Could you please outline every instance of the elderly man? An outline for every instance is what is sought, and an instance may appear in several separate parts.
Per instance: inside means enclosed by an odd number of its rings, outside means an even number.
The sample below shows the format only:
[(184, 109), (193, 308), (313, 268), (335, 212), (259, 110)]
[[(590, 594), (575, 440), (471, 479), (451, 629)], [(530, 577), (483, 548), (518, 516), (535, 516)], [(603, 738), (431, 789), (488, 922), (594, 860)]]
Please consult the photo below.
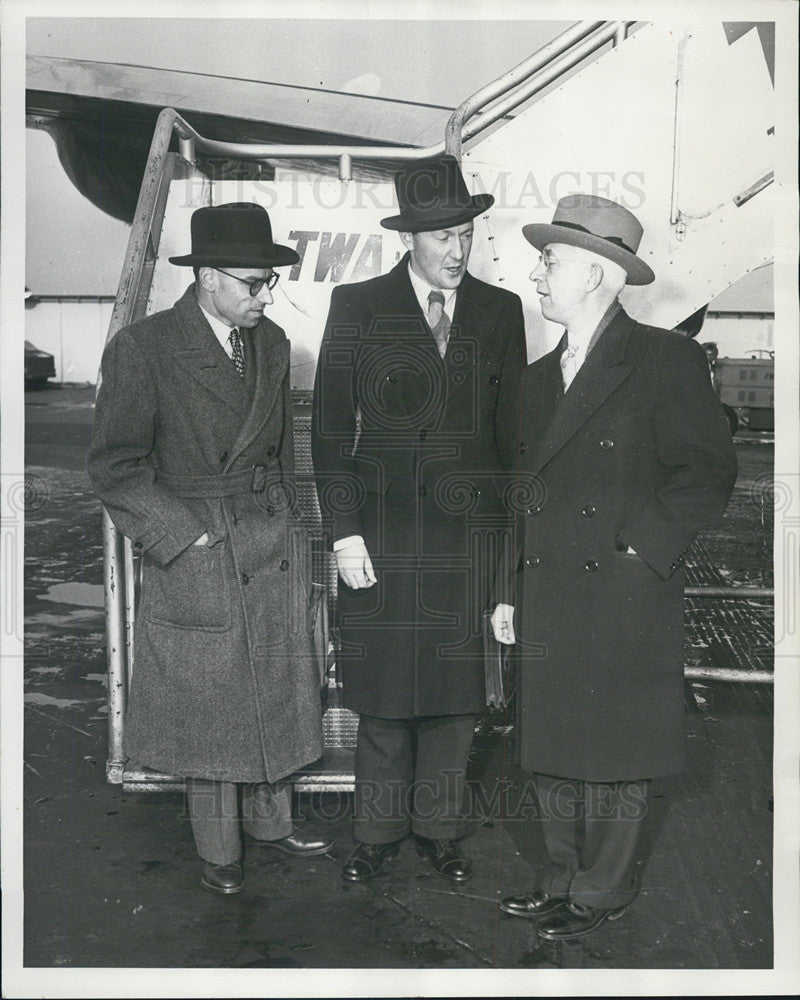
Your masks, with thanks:
[(651, 778), (679, 770), (683, 764), (683, 559), (698, 530), (722, 517), (735, 480), (736, 461), (726, 421), (709, 381), (706, 355), (692, 339), (634, 322), (617, 301), (624, 286), (650, 284), (654, 272), (637, 254), (643, 228), (629, 211), (606, 199), (578, 194), (559, 201), (552, 224), (524, 226), (523, 234), (542, 255), (532, 275), (545, 317), (566, 327), (559, 346), (526, 369), (519, 385), (503, 399), (501, 446), (505, 462), (531, 481), (535, 502), (517, 515), (515, 592), (496, 608), (492, 622), (500, 642), (520, 642), (517, 731), (522, 766), (534, 774), (547, 853), (531, 893), (503, 899), (500, 910), (515, 916), (540, 919), (539, 936), (554, 941), (580, 937), (621, 916), (634, 897), (637, 851)]
[(526, 360), (522, 311), (518, 296), (479, 281), (466, 272), (473, 239), (473, 219), (493, 203), (491, 195), (469, 195), (456, 159), (444, 154), (400, 169), (395, 180), (401, 214), (382, 220), (383, 227), (398, 231), (407, 253), (388, 275), (334, 289), (317, 370), (312, 428), (313, 461), (323, 516), (332, 537), (340, 581), (341, 647), (339, 658), (346, 705), (359, 714), (355, 770), (355, 849), (343, 868), (343, 879), (358, 882), (377, 874), (409, 832), (437, 875), (458, 884), (470, 878), (471, 868), (458, 841), (467, 761), (477, 715), (485, 705), (481, 618), (498, 538), (506, 525), (499, 487), (497, 400), (502, 385), (517, 378)]
[(198, 209), (191, 220), (192, 252), (169, 260), (176, 265), (193, 267), (196, 279), (174, 306), (119, 331), (105, 349), (88, 467), (92, 482), (113, 520), (142, 556), (143, 576), (135, 627), (135, 661), (125, 726), (127, 755), (155, 770), (185, 776), (192, 830), (203, 867), (201, 885), (208, 891), (229, 895), (244, 887), (239, 828), (239, 793), (245, 832), (288, 855), (308, 856), (326, 852), (331, 844), (293, 830), (288, 775), (320, 756), (322, 750), (319, 682), (310, 647), (308, 620), (308, 552), (304, 531), (294, 514), (292, 413), (289, 389), (289, 343), (283, 331), (262, 315), (279, 275), (273, 268), (297, 261), (294, 250), (274, 243), (268, 213), (258, 205), (239, 203)]

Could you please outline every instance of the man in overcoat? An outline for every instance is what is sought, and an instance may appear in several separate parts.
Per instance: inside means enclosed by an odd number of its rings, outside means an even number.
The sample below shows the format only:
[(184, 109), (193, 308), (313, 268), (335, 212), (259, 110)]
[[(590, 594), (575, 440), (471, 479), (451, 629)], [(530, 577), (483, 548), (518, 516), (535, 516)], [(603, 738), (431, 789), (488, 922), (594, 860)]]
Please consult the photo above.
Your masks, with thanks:
[(342, 870), (344, 879), (358, 882), (376, 873), (411, 831), (418, 851), (441, 877), (457, 883), (469, 878), (472, 870), (459, 843), (465, 772), (477, 714), (486, 706), (481, 619), (489, 597), (488, 578), (506, 522), (497, 445), (497, 400), (504, 382), (515, 379), (525, 362), (523, 315), (518, 296), (475, 279), (467, 271), (475, 217), (492, 205), (492, 195), (469, 195), (455, 157), (442, 155), (401, 168), (395, 180), (401, 214), (382, 220), (384, 228), (398, 231), (407, 253), (387, 275), (334, 289), (317, 368), (312, 425), (312, 452), (323, 519), (332, 539), (338, 569), (341, 646), (339, 660), (345, 705), (359, 714), (355, 770), (355, 849)]
[(308, 542), (295, 512), (293, 432), (289, 379), (290, 345), (283, 331), (262, 315), (279, 275), (273, 268), (297, 261), (295, 250), (273, 243), (269, 215), (258, 205), (238, 203), (198, 209), (191, 218), (192, 253), (170, 259), (173, 264), (193, 267), (196, 279), (174, 306), (118, 331), (104, 351), (88, 467), (91, 481), (118, 529), (130, 537), (142, 560), (142, 583), (135, 624), (135, 658), (123, 740), (127, 755), (151, 769), (185, 777), (190, 818), (198, 852), (204, 863), (201, 883), (208, 891), (233, 894), (244, 887), (239, 826), (240, 811), (247, 833), (291, 855), (323, 854), (331, 844), (293, 830), (289, 775), (322, 755), (320, 684), (310, 648)]
[(547, 853), (531, 894), (504, 898), (500, 908), (511, 915), (541, 919), (538, 935), (551, 941), (588, 935), (607, 919), (617, 919), (634, 897), (637, 851), (651, 778), (680, 770), (684, 762), (683, 707), (683, 560), (698, 531), (723, 516), (738, 469), (727, 422), (709, 381), (706, 357), (699, 345), (680, 334), (638, 324), (624, 312), (617, 298), (624, 286), (652, 283), (653, 271), (637, 254), (643, 228), (631, 212), (608, 199), (576, 194), (559, 202), (551, 225), (525, 225), (522, 233), (542, 255), (532, 275), (545, 317), (566, 327), (558, 347), (526, 368), (520, 383), (502, 399), (501, 446), (505, 462), (528, 482), (531, 501), (517, 513), (515, 593), (505, 596), (492, 617), (498, 640), (519, 643), (518, 740), (522, 766), (534, 775)]

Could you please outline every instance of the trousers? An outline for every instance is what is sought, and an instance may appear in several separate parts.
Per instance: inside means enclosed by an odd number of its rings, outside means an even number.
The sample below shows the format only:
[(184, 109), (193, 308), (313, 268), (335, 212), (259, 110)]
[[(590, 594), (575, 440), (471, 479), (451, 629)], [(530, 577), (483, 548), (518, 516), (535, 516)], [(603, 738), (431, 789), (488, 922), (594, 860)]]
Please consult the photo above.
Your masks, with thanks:
[[(277, 840), (289, 835), (293, 828), (291, 804), (291, 785), (285, 782), (256, 784), (240, 784), (204, 779), (186, 778), (188, 812), (198, 854), (204, 861), (220, 865), (232, 864), (242, 857), (240, 822), (247, 834), (259, 840)], [(241, 791), (241, 812), (238, 806)]]
[(628, 905), (636, 896), (637, 851), (651, 782), (647, 780), (604, 783), (561, 778), (537, 773), (534, 775), (547, 854), (544, 868), (537, 877), (535, 887), (551, 895), (568, 897), (573, 901), (597, 909), (612, 909)]
[(410, 832), (433, 839), (455, 839), (461, 832), (466, 770), (475, 724), (475, 715), (440, 716), (404, 719), (385, 719), (362, 715), (359, 719), (355, 764), (354, 822), (353, 833), (356, 840), (371, 843), (387, 843), (407, 836)]

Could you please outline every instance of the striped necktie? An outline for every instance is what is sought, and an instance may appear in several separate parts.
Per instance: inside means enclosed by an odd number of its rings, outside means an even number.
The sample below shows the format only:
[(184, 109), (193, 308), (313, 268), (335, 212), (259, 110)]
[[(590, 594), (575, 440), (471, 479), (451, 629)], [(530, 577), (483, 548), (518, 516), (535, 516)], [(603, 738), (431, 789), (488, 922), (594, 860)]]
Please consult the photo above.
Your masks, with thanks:
[(231, 329), (229, 337), (232, 350), (232, 360), (240, 377), (244, 379), (244, 357), (241, 337), (238, 329), (235, 327)]
[(444, 358), (446, 352), (450, 329), (450, 322), (444, 310), (444, 294), (440, 291), (430, 291), (428, 298), (428, 321), (441, 358)]

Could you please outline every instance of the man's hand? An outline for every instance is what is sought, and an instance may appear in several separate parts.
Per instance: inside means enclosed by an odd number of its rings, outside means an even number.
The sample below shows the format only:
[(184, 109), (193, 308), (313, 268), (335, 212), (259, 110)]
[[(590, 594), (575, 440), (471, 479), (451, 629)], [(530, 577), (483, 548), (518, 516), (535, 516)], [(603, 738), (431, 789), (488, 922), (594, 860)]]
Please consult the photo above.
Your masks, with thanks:
[(359, 542), (345, 547), (335, 552), (337, 567), (340, 577), (345, 584), (353, 589), (371, 588), (377, 581), (365, 543)]
[(493, 628), (495, 639), (499, 642), (504, 644), (511, 645), (515, 643), (515, 635), (513, 625), (514, 606), (503, 604), (498, 604), (493, 613), (490, 620)]
[(192, 544), (197, 546), (202, 545), (207, 545), (209, 538), (208, 534), (209, 533), (205, 532)]

